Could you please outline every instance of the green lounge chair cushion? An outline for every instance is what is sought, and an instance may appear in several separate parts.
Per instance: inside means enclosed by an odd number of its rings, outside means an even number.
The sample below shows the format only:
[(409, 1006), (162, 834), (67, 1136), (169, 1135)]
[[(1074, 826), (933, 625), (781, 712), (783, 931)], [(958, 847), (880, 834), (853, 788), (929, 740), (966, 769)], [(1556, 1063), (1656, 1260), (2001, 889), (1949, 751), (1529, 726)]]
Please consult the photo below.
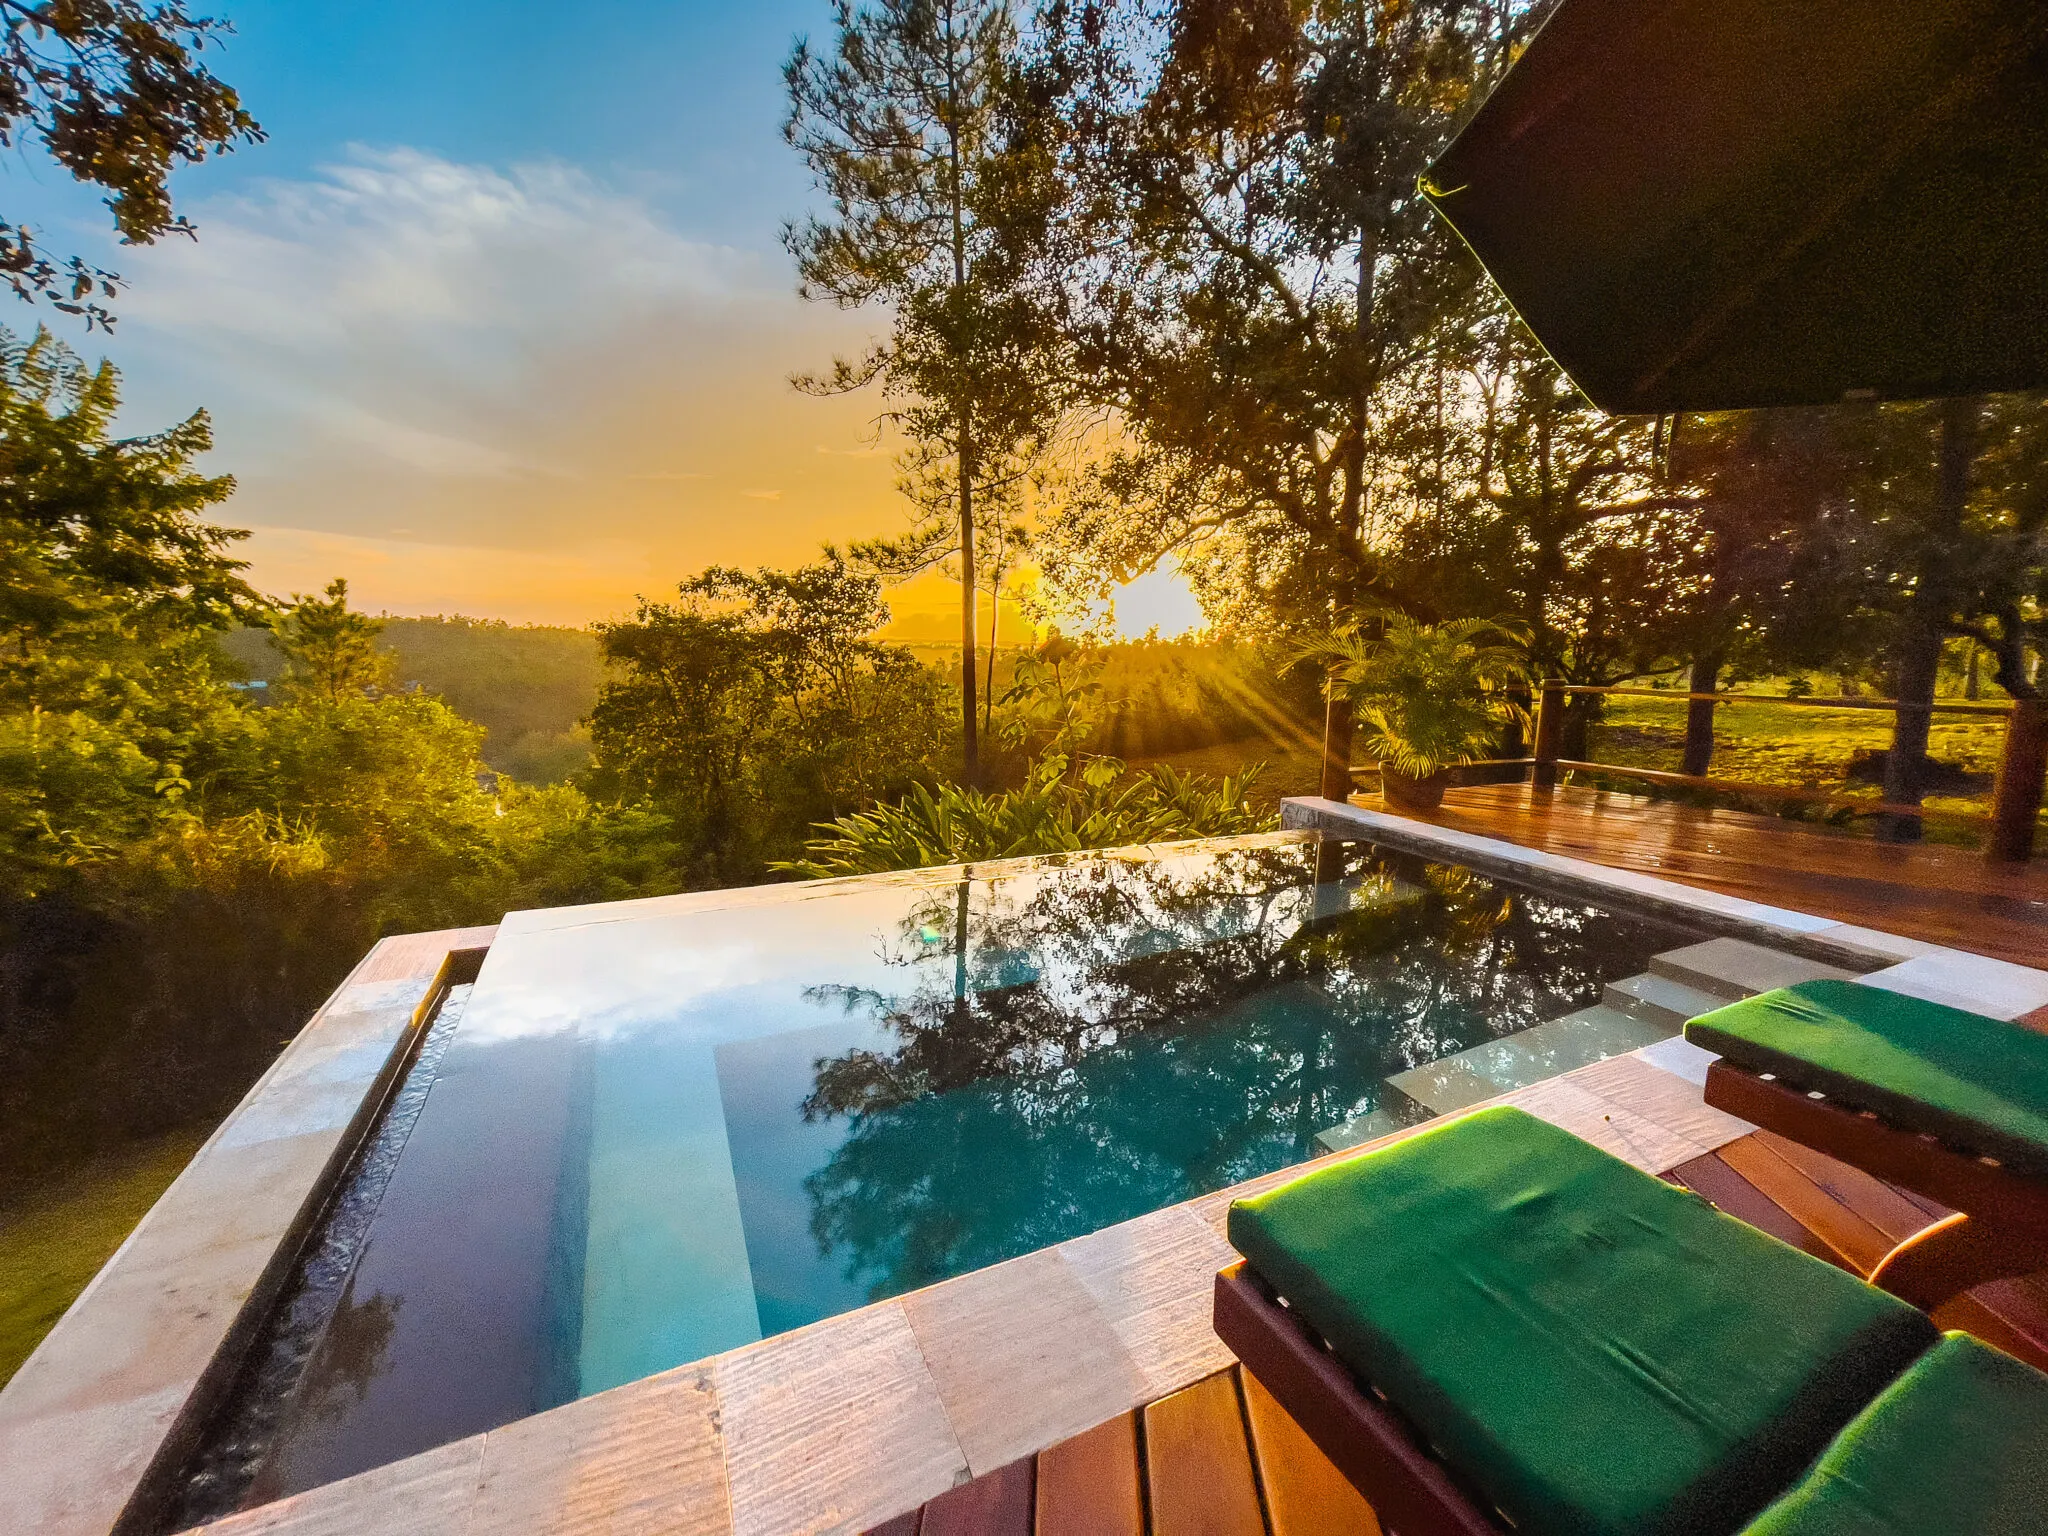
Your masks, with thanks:
[(1685, 1028), (1686, 1039), (1754, 1071), (1773, 1072), (1799, 1088), (1824, 1091), (1910, 1130), (1933, 1133), (1974, 1153), (1995, 1156), (2019, 1170), (2048, 1176), (2048, 1035), (1932, 1002), (1846, 981), (1819, 980), (1769, 992), (1695, 1018)]
[(1950, 1334), (1852, 1421), (1799, 1484), (1770, 1507), (1744, 1536), (1922, 1536), (1935, 1531), (1954, 1536), (2037, 1536), (2048, 1527), (2048, 1376), (1962, 1334)]
[(1231, 1206), (1229, 1240), (1355, 1372), (1403, 1410), (1468, 1486), (1510, 1517), (1521, 1536), (1669, 1536), (1732, 1532), (1793, 1481), (1841, 1427), (1936, 1338), (1934, 1327), (1911, 1307), (1714, 1210), (1709, 1204), (1519, 1110), (1485, 1110)]

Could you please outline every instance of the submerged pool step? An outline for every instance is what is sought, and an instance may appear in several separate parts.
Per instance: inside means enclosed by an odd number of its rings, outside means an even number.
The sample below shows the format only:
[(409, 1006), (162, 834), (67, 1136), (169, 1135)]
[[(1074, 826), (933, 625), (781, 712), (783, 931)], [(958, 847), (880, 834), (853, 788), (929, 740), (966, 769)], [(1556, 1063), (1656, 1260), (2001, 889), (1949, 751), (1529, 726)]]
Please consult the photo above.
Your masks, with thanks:
[(1852, 979), (1855, 973), (1841, 968), (1724, 936), (1653, 956), (1649, 968), (1654, 975), (1714, 995), (1720, 1003), (1735, 1001), (1765, 991), (1818, 979)]
[(1483, 1100), (1661, 1040), (1675, 1033), (1675, 1027), (1661, 1020), (1640, 1018), (1603, 1003), (1388, 1077), (1385, 1108), (1404, 1123), (1464, 1108)]
[(1374, 1109), (1316, 1134), (1313, 1138), (1317, 1154), (1343, 1151), (1401, 1130), (1406, 1123), (1386, 1109)]
[(1656, 974), (1642, 974), (1609, 984), (1604, 990), (1603, 1001), (1606, 1006), (1644, 1021), (1665, 1026), (1667, 1034), (1678, 1032), (1690, 1019), (1727, 1005), (1730, 998)]

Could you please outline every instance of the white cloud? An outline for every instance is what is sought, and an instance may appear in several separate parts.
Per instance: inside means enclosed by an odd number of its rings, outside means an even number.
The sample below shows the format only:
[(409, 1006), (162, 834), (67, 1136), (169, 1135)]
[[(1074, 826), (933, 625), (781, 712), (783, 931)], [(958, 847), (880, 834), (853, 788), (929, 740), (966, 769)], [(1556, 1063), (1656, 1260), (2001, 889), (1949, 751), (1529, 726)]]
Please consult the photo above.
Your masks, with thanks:
[[(428, 562), (454, 582), (436, 607), (498, 612), (488, 559), (466, 585), (449, 549), (573, 553), (600, 541), (613, 551), (598, 565), (678, 575), (707, 562), (799, 559), (819, 542), (890, 526), (897, 518), (886, 457), (810, 452), (818, 442), (859, 442), (878, 408), (871, 399), (814, 400), (789, 389), (788, 374), (858, 347), (879, 320), (800, 302), (777, 254), (690, 239), (643, 200), (560, 163), (499, 169), (454, 163), (412, 150), (358, 151), (310, 180), (274, 182), (193, 208), (200, 238), (121, 253), (130, 281), (111, 353), (129, 379), (127, 424), (151, 429), (204, 403), (214, 414), (219, 444), (213, 466), (236, 473), (243, 488), (225, 515), (246, 525), (355, 539), (358, 550), (395, 537), (438, 546)], [(732, 519), (734, 492), (777, 504), (769, 516)], [(374, 605), (378, 565), (356, 577)]]

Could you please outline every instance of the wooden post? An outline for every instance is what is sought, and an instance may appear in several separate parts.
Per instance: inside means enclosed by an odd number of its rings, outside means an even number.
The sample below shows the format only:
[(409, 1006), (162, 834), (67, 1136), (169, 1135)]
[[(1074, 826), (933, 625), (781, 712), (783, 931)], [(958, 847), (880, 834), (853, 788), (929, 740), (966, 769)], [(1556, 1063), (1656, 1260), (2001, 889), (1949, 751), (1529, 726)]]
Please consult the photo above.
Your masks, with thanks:
[(1348, 803), (1353, 785), (1351, 758), (1353, 737), (1353, 708), (1350, 699), (1330, 698), (1326, 705), (1325, 733), (1319, 793), (1322, 798)]
[(1535, 761), (1530, 775), (1533, 789), (1547, 791), (1554, 790), (1557, 784), (1557, 762), (1563, 730), (1566, 699), (1561, 682), (1549, 681), (1542, 685), (1538, 706), (1533, 754)]
[(2048, 772), (2048, 699), (2015, 699), (2008, 720), (2008, 729), (1995, 789), (1991, 828), (1985, 851), (1992, 863), (2023, 863), (2031, 857), (2038, 814), (2043, 802), (2044, 772)]

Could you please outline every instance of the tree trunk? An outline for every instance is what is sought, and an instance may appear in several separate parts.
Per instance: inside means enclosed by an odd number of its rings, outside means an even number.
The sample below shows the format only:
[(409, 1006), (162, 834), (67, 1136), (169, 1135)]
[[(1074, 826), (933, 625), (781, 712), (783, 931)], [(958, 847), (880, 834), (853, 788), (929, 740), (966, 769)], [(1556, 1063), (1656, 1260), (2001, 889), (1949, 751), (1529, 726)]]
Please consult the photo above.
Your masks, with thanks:
[(959, 411), (958, 455), (960, 522), (960, 548), (962, 567), (962, 624), (963, 646), (962, 669), (963, 778), (968, 787), (981, 787), (981, 772), (978, 734), (977, 679), (977, 573), (975, 560), (973, 486), (976, 463), (970, 410), (964, 404)]
[(1968, 645), (1968, 654), (1965, 678), (1964, 696), (1967, 701), (1978, 701), (1981, 696), (1980, 667), (1980, 649), (1973, 640)]
[[(1925, 562), (1906, 612), (1899, 646), (1895, 695), (1899, 705), (1884, 774), (1883, 797), (1893, 804), (1918, 805), (1922, 800), (1933, 699), (1935, 695), (1949, 597), (1945, 567), (1955, 534), (1960, 531), (1967, 501), (1978, 405), (1973, 398), (1953, 398), (1942, 403), (1935, 499)], [(1918, 816), (1881, 816), (1876, 831), (1881, 840), (1896, 842), (1918, 841), (1923, 829)]]
[(1590, 761), (1590, 732), (1600, 713), (1601, 699), (1596, 695), (1572, 695), (1564, 712), (1559, 755), (1566, 760)]
[(1353, 745), (1353, 707), (1349, 698), (1330, 698), (1326, 704), (1325, 732), (1319, 790), (1320, 797), (1348, 803), (1352, 788), (1351, 762)]
[(1000, 566), (993, 574), (991, 596), (991, 625), (984, 683), (985, 691), (983, 706), (983, 730), (985, 735), (992, 730), (992, 715), (994, 692), (994, 674), (997, 656), (997, 646), (1000, 611), (1000, 589), (1002, 581), (1002, 570)]
[[(1680, 772), (1703, 777), (1708, 771), (1712, 758), (1715, 704), (1712, 700), (1693, 699), (1688, 701), (1686, 729)], [(1716, 692), (1724, 658), (1719, 652), (1694, 658), (1690, 669), (1689, 690), (1695, 694)]]
[[(1886, 760), (1883, 787), (1883, 800), (1895, 804), (1918, 805), (1922, 798), (1927, 746), (1941, 650), (1941, 633), (1916, 604), (1900, 644), (1895, 694), (1899, 707)], [(1923, 827), (1918, 817), (1881, 815), (1876, 830), (1880, 840), (1892, 842), (1918, 841)]]

